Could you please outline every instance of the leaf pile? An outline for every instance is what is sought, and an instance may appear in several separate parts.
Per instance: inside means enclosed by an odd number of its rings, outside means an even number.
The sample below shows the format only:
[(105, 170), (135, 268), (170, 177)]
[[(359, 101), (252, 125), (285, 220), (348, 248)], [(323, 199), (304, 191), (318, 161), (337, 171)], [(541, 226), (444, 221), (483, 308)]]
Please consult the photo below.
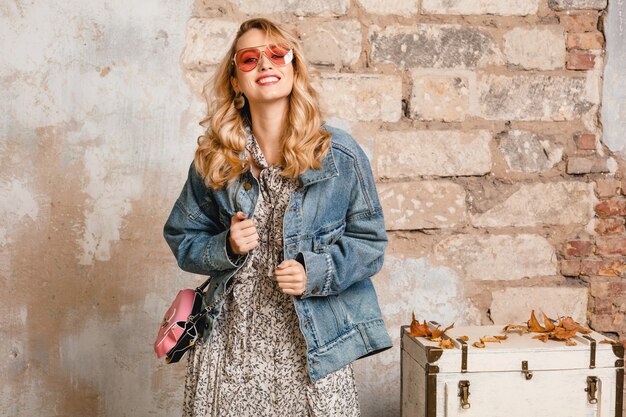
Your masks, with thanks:
[(506, 333), (514, 331), (518, 331), (522, 334), (528, 332), (540, 334), (533, 336), (533, 339), (537, 339), (545, 342), (549, 340), (565, 341), (566, 346), (575, 346), (576, 342), (572, 339), (579, 332), (583, 334), (589, 334), (591, 330), (574, 321), (572, 317), (568, 316), (559, 318), (557, 325), (555, 320), (550, 319), (546, 314), (542, 312), (543, 316), (543, 325), (539, 322), (532, 309), (530, 318), (526, 326), (520, 325), (514, 325), (510, 324), (504, 327), (502, 331)]
[(412, 321), (410, 327), (409, 336), (418, 337), (424, 337), (434, 342), (439, 342), (439, 347), (445, 349), (449, 349), (454, 348), (454, 344), (451, 339), (447, 338), (444, 339), (443, 336), (447, 330), (453, 328), (454, 323), (442, 330), (438, 327), (434, 329), (430, 328), (427, 324), (425, 319), (422, 324), (417, 320), (413, 311), (412, 317)]

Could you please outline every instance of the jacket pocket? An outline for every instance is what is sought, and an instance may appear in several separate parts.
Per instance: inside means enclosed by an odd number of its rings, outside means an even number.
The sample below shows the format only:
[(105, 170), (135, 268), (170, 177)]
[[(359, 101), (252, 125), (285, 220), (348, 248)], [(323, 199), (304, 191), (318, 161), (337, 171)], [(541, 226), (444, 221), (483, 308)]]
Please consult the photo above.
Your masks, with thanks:
[(343, 329), (349, 325), (346, 312), (342, 302), (337, 295), (330, 295), (325, 297), (331, 311), (335, 318), (337, 326), (337, 330), (341, 333)]
[(313, 251), (317, 253), (323, 253), (327, 247), (333, 244), (340, 239), (344, 232), (345, 228), (345, 222), (341, 221), (339, 224), (335, 224), (322, 229), (320, 231), (316, 232), (313, 238)]

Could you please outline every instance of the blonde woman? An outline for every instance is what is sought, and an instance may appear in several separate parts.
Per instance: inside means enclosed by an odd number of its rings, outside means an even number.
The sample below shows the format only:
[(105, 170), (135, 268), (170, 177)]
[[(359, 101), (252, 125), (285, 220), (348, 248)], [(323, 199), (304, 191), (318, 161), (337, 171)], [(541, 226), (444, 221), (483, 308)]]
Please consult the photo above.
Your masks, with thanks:
[(206, 134), (202, 136), (185, 185), (164, 228), (164, 235), (183, 270), (212, 276), (204, 301), (211, 309), (202, 341), (189, 352), (185, 389), (183, 416), (360, 416), (359, 404), (351, 362), (392, 347), (370, 278), (380, 270), (387, 241), (382, 212), (368, 159), (348, 133), (323, 125), (306, 63), (297, 40), (282, 28), (263, 18), (243, 22), (229, 51), (216, 72)]

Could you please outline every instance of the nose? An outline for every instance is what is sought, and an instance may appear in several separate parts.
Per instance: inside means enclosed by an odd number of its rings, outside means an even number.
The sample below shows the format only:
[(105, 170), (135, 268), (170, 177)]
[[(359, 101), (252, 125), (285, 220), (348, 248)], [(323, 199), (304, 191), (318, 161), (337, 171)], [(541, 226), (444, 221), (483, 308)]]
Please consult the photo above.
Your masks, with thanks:
[(268, 69), (272, 68), (272, 63), (270, 59), (266, 56), (266, 52), (262, 51), (257, 64), (257, 68), (260, 70)]

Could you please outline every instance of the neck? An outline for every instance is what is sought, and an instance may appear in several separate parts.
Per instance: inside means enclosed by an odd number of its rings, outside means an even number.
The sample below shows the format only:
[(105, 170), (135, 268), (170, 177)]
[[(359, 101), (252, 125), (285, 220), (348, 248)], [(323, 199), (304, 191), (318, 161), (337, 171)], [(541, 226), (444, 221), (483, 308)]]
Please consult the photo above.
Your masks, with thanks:
[(278, 102), (269, 104), (265, 103), (256, 106), (251, 103), (250, 111), (252, 120), (252, 131), (268, 163), (272, 165), (279, 163), (281, 160), (281, 139), (285, 129), (287, 118), (287, 108), (288, 104), (287, 100), (282, 100)]

